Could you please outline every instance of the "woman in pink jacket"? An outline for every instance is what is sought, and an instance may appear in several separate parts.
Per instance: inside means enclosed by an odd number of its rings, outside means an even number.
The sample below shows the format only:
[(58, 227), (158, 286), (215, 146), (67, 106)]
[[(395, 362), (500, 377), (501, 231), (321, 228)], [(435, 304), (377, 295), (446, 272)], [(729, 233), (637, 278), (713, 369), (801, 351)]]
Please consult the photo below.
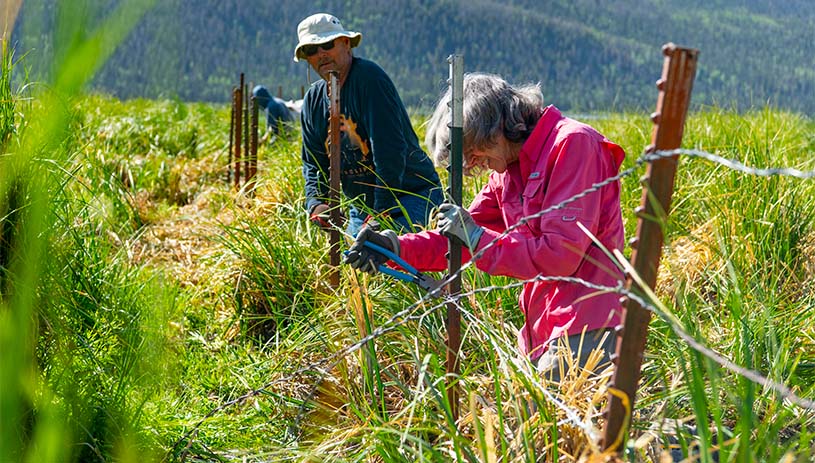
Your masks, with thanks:
[[(573, 277), (602, 286), (616, 286), (624, 275), (579, 223), (607, 250), (624, 249), (624, 230), (620, 205), (620, 183), (615, 181), (507, 232), (509, 228), (526, 218), (560, 203), (617, 174), (625, 152), (591, 127), (563, 116), (555, 106), (545, 106), (539, 85), (512, 86), (496, 75), (468, 74), (464, 80), (464, 106), (463, 142), (465, 174), (484, 167), (492, 170), (488, 183), (478, 194), (468, 209), (449, 204), (441, 206), (438, 216), (438, 229), (399, 236), (388, 230), (381, 232), (370, 226), (361, 231), (346, 257), (346, 262), (359, 269), (373, 273), (388, 259), (363, 245), (366, 240), (388, 247), (420, 271), (443, 271), (448, 267), (445, 258), (448, 237), (461, 242), (474, 254), (484, 250), (474, 265), (492, 275), (503, 275), (525, 280), (541, 277)], [(607, 358), (614, 351), (615, 337), (608, 332), (621, 322), (621, 307), (616, 293), (600, 293), (581, 284), (543, 279), (525, 283), (518, 302), (526, 320), (518, 338), (520, 348), (543, 370), (560, 380), (554, 354), (559, 338), (565, 336), (575, 354), (584, 329), (582, 365), (591, 347), (602, 347)], [(448, 160), (450, 91), (441, 99), (428, 125), (426, 143), (437, 164), (444, 165)]]

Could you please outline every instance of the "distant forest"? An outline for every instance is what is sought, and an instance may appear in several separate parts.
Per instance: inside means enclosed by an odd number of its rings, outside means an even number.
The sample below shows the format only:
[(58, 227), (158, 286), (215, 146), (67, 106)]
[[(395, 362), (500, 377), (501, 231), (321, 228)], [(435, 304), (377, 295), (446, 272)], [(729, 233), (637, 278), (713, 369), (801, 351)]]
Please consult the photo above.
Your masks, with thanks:
[[(661, 46), (668, 41), (702, 51), (692, 100), (695, 105), (714, 105), (741, 110), (769, 105), (808, 114), (815, 112), (815, 2), (808, 0), (686, 0), (678, 3), (665, 0), (439, 0), (159, 0), (96, 76), (91, 89), (124, 98), (176, 98), (187, 101), (225, 102), (242, 71), (250, 82), (267, 84), (275, 94), (281, 85), (284, 98), (299, 98), (301, 88), (318, 77), (305, 64), (292, 62), (298, 21), (310, 14), (325, 11), (338, 15), (346, 27), (364, 33), (356, 55), (377, 61), (392, 77), (407, 105), (416, 108), (430, 108), (444, 86), (448, 72), (447, 57), (454, 52), (464, 54), (465, 70), (498, 73), (513, 82), (541, 82), (546, 100), (570, 111), (645, 110), (654, 107), (656, 95), (654, 84), (662, 68)], [(27, 0), (14, 34), (18, 55), (29, 52), (26, 59), (34, 78), (47, 78), (48, 64), (59, 51), (52, 29), (60, 7), (76, 17), (84, 12), (90, 27), (115, 11), (118, 0)]]

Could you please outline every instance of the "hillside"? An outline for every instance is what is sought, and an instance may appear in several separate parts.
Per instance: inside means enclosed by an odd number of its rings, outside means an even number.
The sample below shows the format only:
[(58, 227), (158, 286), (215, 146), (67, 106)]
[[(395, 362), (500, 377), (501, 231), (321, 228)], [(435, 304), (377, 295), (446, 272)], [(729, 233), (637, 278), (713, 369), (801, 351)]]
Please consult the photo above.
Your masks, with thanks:
[[(570, 110), (651, 109), (656, 95), (653, 85), (661, 70), (660, 45), (670, 41), (702, 50), (694, 92), (694, 103), (742, 109), (769, 105), (809, 113), (815, 111), (815, 64), (806, 44), (815, 43), (815, 3), (807, 1), (735, 0), (670, 2), (659, 0), (551, 0), (542, 2), (530, 0), (489, 1), (483, 0), (385, 0), (359, 1), (163, 0), (152, 9), (96, 76), (91, 88), (123, 98), (170, 97), (188, 101), (225, 101), (240, 71), (251, 81), (283, 88), (284, 98), (299, 97), (301, 86), (308, 84), (307, 64), (291, 62), (297, 22), (313, 12), (328, 11), (340, 16), (346, 27), (363, 32), (363, 41), (355, 54), (378, 61), (392, 76), (408, 105), (420, 108), (432, 105), (447, 77), (447, 57), (453, 52), (465, 55), (465, 69), (502, 74), (512, 81), (541, 81), (548, 101)], [(20, 51), (33, 50), (28, 58), (31, 63), (46, 62), (54, 47), (48, 32), (55, 16), (54, 0), (27, 1), (16, 34)], [(80, 3), (109, 5), (115, 1), (87, 0)], [(35, 65), (35, 75), (47, 67)]]

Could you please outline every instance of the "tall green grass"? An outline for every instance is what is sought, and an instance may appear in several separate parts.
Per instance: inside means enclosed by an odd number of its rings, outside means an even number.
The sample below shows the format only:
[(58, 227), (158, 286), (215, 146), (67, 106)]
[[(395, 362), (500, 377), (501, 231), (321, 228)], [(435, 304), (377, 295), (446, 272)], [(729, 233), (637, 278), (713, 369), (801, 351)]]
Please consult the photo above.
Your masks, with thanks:
[[(511, 280), (470, 271), (465, 276), (465, 289), (495, 287), (466, 297), (460, 378), (462, 422), (450, 421), (444, 363), (444, 307), (430, 300), (393, 319), (423, 296), (419, 289), (384, 277), (345, 274), (336, 293), (325, 284), (327, 239), (308, 225), (304, 212), (296, 132), (260, 149), (260, 177), (253, 196), (237, 194), (224, 181), (226, 110), (217, 107), (176, 102), (118, 101), (95, 97), (77, 102), (68, 124), (79, 133), (64, 146), (66, 163), (53, 173), (61, 186), (50, 213), (56, 224), (47, 236), (53, 264), (40, 271), (39, 288), (50, 300), (35, 333), (39, 346), (16, 362), (37, 358), (42, 368), (30, 373), (48, 387), (40, 395), (65, 406), (46, 407), (30, 402), (22, 410), (36, 410), (36, 430), (50, 422), (52, 446), (67, 458), (102, 458), (124, 454), (174, 459), (245, 459), (249, 461), (450, 461), (551, 461), (600, 451), (590, 446), (601, 427), (602, 386), (576, 378), (559, 391), (544, 387), (515, 348), (515, 331), (522, 321)], [(812, 397), (813, 332), (807, 322), (813, 311), (811, 276), (811, 181), (753, 177), (696, 159), (682, 158), (658, 294), (691, 335), (736, 362), (792, 387), (803, 397)], [(703, 461), (716, 449), (721, 461), (777, 461), (786, 455), (805, 460), (811, 451), (812, 416), (759, 386), (723, 369), (686, 345), (662, 319), (654, 318), (634, 424), (634, 438), (666, 420), (684, 419), (676, 445), (700, 449)], [(809, 168), (812, 120), (772, 111), (743, 114), (710, 111), (691, 115), (686, 132), (686, 146), (709, 150), (751, 165)], [(186, 277), (164, 259), (139, 257), (135, 251), (162, 227), (188, 221), (211, 222), (214, 226), (195, 238), (214, 247), (189, 262), (207, 268), (212, 277)], [(650, 122), (642, 115), (612, 115), (593, 124), (627, 149), (629, 166), (645, 144)], [(384, 326), (390, 329), (367, 344), (372, 350), (343, 355), (364, 333)], [(785, 137), (757, 150), (756, 127), (784, 129)], [(655, 446), (628, 442), (630, 460), (656, 461)], [(637, 205), (640, 194), (635, 176), (624, 179), (624, 204)], [(634, 215), (626, 206), (626, 228), (633, 228)], [(187, 178), (171, 180), (180, 165)], [(71, 442), (84, 442), (85, 453), (73, 449)], [(120, 165), (130, 166), (123, 178)], [(171, 187), (184, 194), (166, 194)]]
[[(235, 193), (214, 171), (223, 173), (226, 111), (219, 110), (201, 120), (194, 117), (212, 110), (188, 104), (183, 120), (155, 119), (155, 125), (138, 122), (169, 103), (97, 99), (92, 106), (106, 109), (86, 119), (82, 129), (90, 141), (82, 151), (126, 163), (186, 165), (198, 157), (200, 186), (185, 205), (159, 193), (161, 169), (144, 168), (128, 195), (150, 197), (151, 219), (131, 231), (133, 241), (168, 222), (194, 218), (220, 223), (204, 240), (219, 245), (201, 259), (215, 277), (196, 283), (184, 280), (171, 338), (178, 356), (176, 385), (159, 391), (160, 400), (145, 403), (151, 430), (171, 459), (245, 459), (249, 461), (450, 461), (551, 461), (599, 452), (591, 443), (601, 429), (603, 385), (575, 377), (559, 390), (544, 387), (515, 348), (515, 331), (522, 321), (511, 280), (468, 271), (465, 288), (495, 288), (466, 297), (461, 370), (462, 423), (450, 421), (444, 363), (444, 307), (430, 300), (395, 318), (423, 296), (417, 288), (380, 276), (353, 276), (344, 268), (343, 284), (335, 293), (325, 284), (327, 239), (308, 225), (301, 207), (303, 198), (296, 133), (290, 133), (260, 152), (260, 177), (253, 197)], [(812, 264), (811, 182), (787, 178), (763, 178), (735, 172), (700, 159), (681, 159), (658, 294), (686, 332), (731, 360), (792, 388), (803, 397), (812, 398), (813, 331), (808, 322), (813, 308), (810, 269)], [(675, 444), (686, 455), (696, 451), (705, 462), (717, 451), (721, 461), (776, 461), (787, 455), (804, 461), (811, 452), (812, 416), (770, 391), (716, 365), (681, 341), (664, 320), (654, 317), (632, 436), (642, 438), (655, 427), (658, 441)], [(771, 110), (740, 114), (711, 110), (690, 115), (685, 146), (709, 150), (757, 167), (782, 166), (810, 169), (812, 120)], [(625, 167), (632, 164), (646, 144), (651, 124), (644, 115), (613, 115), (592, 122), (629, 152)], [(111, 148), (135, 143), (166, 123), (168, 137), (194, 123), (201, 137), (220, 138), (194, 151)], [(131, 114), (133, 133), (116, 143), (94, 134), (107, 123), (104, 113)], [(638, 175), (623, 179), (626, 229), (634, 228), (633, 208), (640, 202)], [(626, 443), (628, 460), (658, 461), (657, 446), (643, 439)], [(343, 352), (376, 327), (390, 328), (370, 343), (346, 356)], [(758, 150), (757, 127), (786, 133)], [(668, 424), (681, 419), (677, 437), (668, 439)], [(203, 198), (212, 198), (214, 206), (186, 209)], [(472, 179), (470, 196), (483, 179)], [(209, 162), (212, 172), (199, 167)]]
[[(2, 289), (0, 296), (0, 390), (0, 455), (10, 461), (129, 461), (156, 456), (154, 440), (141, 421), (146, 404), (166, 374), (155, 367), (164, 362), (165, 314), (172, 312), (173, 290), (160, 289), (151, 275), (125, 259), (126, 253), (107, 240), (106, 230), (90, 226), (88, 214), (94, 207), (71, 193), (77, 181), (75, 165), (82, 141), (76, 134), (79, 123), (73, 102), (87, 81), (135, 23), (151, 2), (128, 1), (117, 4), (108, 19), (91, 26), (82, 15), (90, 11), (76, 2), (58, 2), (56, 23), (62, 40), (55, 44), (56, 58), (51, 81), (34, 88), (28, 84), (23, 66), (4, 40), (2, 50), (2, 155), (0, 159), (0, 233)], [(95, 188), (93, 181), (83, 184), (84, 188)], [(105, 223), (117, 230), (117, 221)]]
[[(459, 377), (445, 377), (445, 306), (436, 300), (421, 301), (421, 289), (383, 276), (355, 275), (345, 268), (339, 289), (326, 284), (327, 238), (304, 217), (298, 133), (292, 129), (259, 150), (259, 179), (250, 195), (225, 183), (229, 111), (223, 106), (172, 101), (119, 101), (105, 96), (81, 96), (81, 85), (111, 49), (98, 43), (105, 34), (76, 33), (62, 61), (65, 73), (55, 76), (54, 93), (38, 94), (30, 107), (2, 107), (13, 115), (0, 162), (1, 279), (0, 336), (0, 454), (27, 461), (457, 461), (572, 461), (600, 453), (595, 444), (602, 425), (605, 378), (589, 380), (576, 372), (559, 388), (544, 384), (517, 350), (515, 337), (522, 321), (512, 280), (468, 270), (464, 277), (465, 291), (488, 288), (460, 300), (464, 323)], [(815, 248), (812, 180), (753, 176), (690, 157), (681, 158), (657, 294), (685, 332), (736, 363), (790, 387), (803, 398), (815, 398), (815, 332), (813, 327)], [(663, 318), (653, 318), (630, 442), (624, 443), (628, 461), (659, 461), (657, 442), (674, 444), (708, 462), (716, 450), (720, 461), (806, 461), (813, 453), (813, 416), (772, 391), (723, 368), (688, 346)], [(705, 150), (757, 167), (784, 166), (812, 170), (815, 123), (807, 117), (768, 109), (738, 114), (711, 108), (689, 116), (683, 146)], [(610, 114), (590, 122), (628, 152), (624, 167), (631, 166), (649, 141), (651, 122), (643, 114)], [(638, 173), (622, 180), (626, 234), (633, 236), (641, 193)], [(445, 387), (452, 380), (460, 389), (461, 421), (453, 423)], [(485, 178), (467, 179), (465, 197), (471, 199)], [(682, 420), (676, 438), (669, 438), (666, 423)], [(387, 328), (368, 343), (359, 343), (364, 334)], [(655, 442), (646, 438), (656, 428)]]
[(16, 113), (17, 109), (16, 96), (12, 89), (12, 72), (15, 66), (14, 53), (14, 46), (13, 48), (4, 37), (0, 39), (0, 146), (5, 146), (10, 140), (16, 129)]

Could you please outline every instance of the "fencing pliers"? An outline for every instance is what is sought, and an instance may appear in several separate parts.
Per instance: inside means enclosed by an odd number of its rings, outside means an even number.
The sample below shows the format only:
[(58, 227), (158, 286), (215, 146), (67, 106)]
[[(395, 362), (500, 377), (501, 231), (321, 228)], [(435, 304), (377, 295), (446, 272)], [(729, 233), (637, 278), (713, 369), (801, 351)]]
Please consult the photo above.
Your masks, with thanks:
[(421, 288), (427, 291), (433, 297), (440, 297), (442, 291), (437, 291), (441, 285), (442, 282), (420, 272), (393, 252), (381, 246), (375, 244), (367, 240), (363, 245), (383, 255), (400, 267), (405, 270), (404, 272), (391, 268), (384, 264), (379, 265), (378, 270), (382, 273), (386, 274), (401, 280), (417, 284)]

